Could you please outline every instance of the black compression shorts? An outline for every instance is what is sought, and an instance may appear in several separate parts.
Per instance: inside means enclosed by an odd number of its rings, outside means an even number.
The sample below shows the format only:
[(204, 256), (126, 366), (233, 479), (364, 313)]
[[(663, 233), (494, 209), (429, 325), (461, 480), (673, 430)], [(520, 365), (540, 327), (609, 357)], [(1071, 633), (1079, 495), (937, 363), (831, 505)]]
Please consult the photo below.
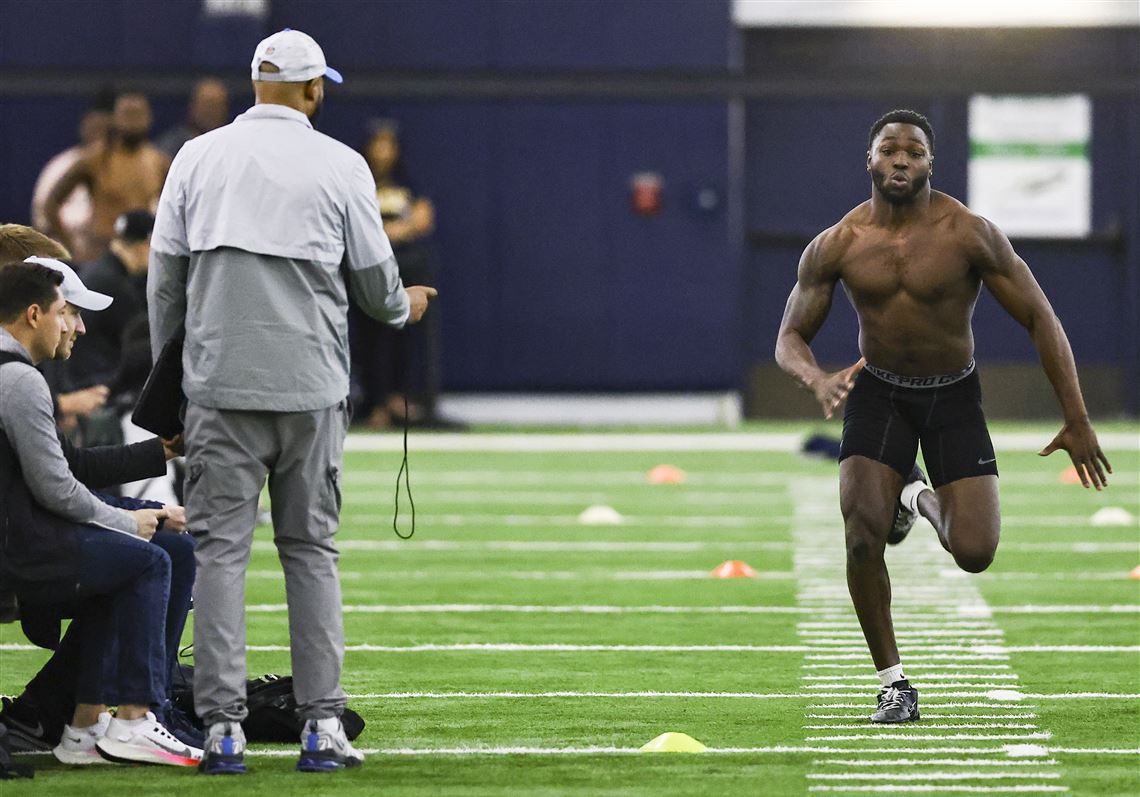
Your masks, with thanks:
[(931, 485), (937, 487), (967, 477), (998, 474), (996, 458), (982, 409), (980, 382), (971, 364), (965, 375), (921, 378), (901, 377), (869, 366), (860, 372), (846, 402), (840, 460), (858, 454), (883, 463), (907, 477), (912, 470), (920, 442)]

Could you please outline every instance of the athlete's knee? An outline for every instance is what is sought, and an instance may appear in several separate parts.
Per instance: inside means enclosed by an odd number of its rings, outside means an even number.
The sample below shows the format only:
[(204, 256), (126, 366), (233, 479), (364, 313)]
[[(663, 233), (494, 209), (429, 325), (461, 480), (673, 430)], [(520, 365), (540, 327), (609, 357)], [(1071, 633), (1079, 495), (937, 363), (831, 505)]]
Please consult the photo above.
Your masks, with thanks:
[(848, 563), (857, 565), (866, 563), (882, 557), (885, 544), (885, 540), (882, 534), (876, 533), (875, 528), (868, 518), (858, 516), (847, 519), (845, 533), (847, 557)]
[(968, 544), (952, 544), (951, 551), (956, 563), (962, 570), (972, 573), (979, 573), (985, 571), (993, 561), (996, 551), (996, 546), (983, 543), (972, 543)]

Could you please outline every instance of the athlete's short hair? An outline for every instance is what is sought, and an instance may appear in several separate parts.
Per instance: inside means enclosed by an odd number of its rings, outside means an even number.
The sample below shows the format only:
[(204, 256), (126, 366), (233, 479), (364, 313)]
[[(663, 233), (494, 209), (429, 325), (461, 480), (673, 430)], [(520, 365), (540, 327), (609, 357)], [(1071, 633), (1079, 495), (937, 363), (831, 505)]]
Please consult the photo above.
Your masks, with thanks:
[(929, 121), (924, 115), (909, 109), (895, 109), (883, 115), (871, 127), (868, 138), (868, 150), (872, 149), (875, 138), (886, 125), (894, 123), (901, 123), (913, 125), (920, 128), (927, 137), (931, 154), (933, 154), (935, 145), (935, 134)]
[(0, 224), (0, 263), (4, 263), (23, 260), (30, 256), (46, 257), (61, 260), (70, 260), (70, 254), (65, 247), (37, 230), (20, 224)]
[(7, 323), (15, 321), (32, 305), (37, 305), (45, 310), (54, 303), (59, 294), (58, 289), (63, 281), (63, 273), (36, 263), (15, 262), (0, 266), (0, 323)]

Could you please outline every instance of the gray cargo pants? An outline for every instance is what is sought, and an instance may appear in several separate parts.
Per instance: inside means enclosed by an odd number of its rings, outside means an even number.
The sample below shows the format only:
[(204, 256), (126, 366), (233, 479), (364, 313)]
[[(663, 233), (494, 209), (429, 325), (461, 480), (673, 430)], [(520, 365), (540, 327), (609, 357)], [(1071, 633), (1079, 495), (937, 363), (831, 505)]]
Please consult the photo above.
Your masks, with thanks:
[(190, 404), (185, 415), (185, 432), (188, 473), (185, 493), (188, 525), (196, 537), (197, 578), (194, 590), (195, 711), (205, 722), (240, 721), (246, 718), (246, 638), (244, 589), (260, 492), (268, 476), (275, 541), (286, 584), (294, 693), (302, 718), (339, 717), (347, 701), (339, 682), (345, 649), (337, 563), (339, 554), (334, 544), (340, 509), (340, 473), (348, 418), (347, 401), (335, 406), (310, 412), (277, 412), (221, 410)]

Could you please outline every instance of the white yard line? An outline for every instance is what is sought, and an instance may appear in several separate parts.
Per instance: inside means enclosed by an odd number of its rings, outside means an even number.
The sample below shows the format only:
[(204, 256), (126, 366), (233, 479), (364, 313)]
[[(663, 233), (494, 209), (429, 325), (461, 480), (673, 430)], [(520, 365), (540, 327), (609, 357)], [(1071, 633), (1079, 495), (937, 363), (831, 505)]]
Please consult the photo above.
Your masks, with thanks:
[[(1004, 720), (1013, 719), (1031, 719), (1037, 716), (1033, 713), (983, 714), (959, 713), (932, 713), (928, 711), (922, 711), (922, 720), (970, 719), (974, 720), (983, 719)], [(839, 719), (855, 721), (859, 722), (862, 726), (866, 725), (865, 710), (861, 712), (852, 712), (837, 714), (826, 714), (808, 713), (806, 718), (819, 720), (826, 719)], [(860, 707), (865, 709), (865, 705)]]
[[(803, 606), (749, 605), (696, 606), (646, 605), (641, 606), (609, 605), (451, 604), (346, 604), (343, 611), (350, 613), (434, 614), (439, 613), (467, 614), (472, 613), (603, 614), (775, 614), (816, 615), (812, 608)], [(1058, 610), (1057, 613), (1084, 613), (1091, 614), (1140, 612), (1140, 606), (1089, 606), (1075, 607), (1011, 606), (993, 608), (994, 612), (1037, 614), (1053, 613), (1048, 609)], [(247, 611), (258, 613), (278, 613), (286, 611), (286, 604), (254, 604), (247, 607)], [(895, 623), (898, 629), (913, 628), (915, 624), (903, 621)], [(979, 627), (992, 636), (993, 624), (984, 624)], [(810, 658), (845, 658), (827, 654)], [(928, 622), (942, 623), (933, 616)], [(1040, 649), (1039, 645), (1024, 650)], [(1077, 612), (1066, 611), (1070, 609), (1081, 609)], [(904, 631), (917, 635), (915, 631)]]
[(1053, 734), (1046, 732), (999, 734), (975, 734), (971, 733), (929, 734), (909, 732), (899, 733), (891, 726), (885, 726), (893, 729), (875, 732), (851, 734), (811, 735), (805, 737), (805, 741), (844, 741), (877, 740), (894, 737), (902, 737), (911, 741), (949, 741), (968, 740), (991, 741), (1013, 741), (1048, 740)]
[[(1002, 722), (954, 723), (936, 723), (922, 722), (922, 731), (941, 731), (954, 730), (959, 731), (997, 729), (1018, 730), (1023, 731), (1035, 729), (1036, 724), (1032, 723)], [(803, 725), (807, 731), (847, 731), (853, 728), (851, 723), (832, 723), (823, 725)], [(893, 732), (905, 736), (904, 730), (900, 729)], [(866, 721), (864, 717), (862, 727), (866, 727)], [(926, 715), (922, 715), (923, 721), (927, 719)]]
[[(729, 528), (761, 530), (766, 527), (786, 527), (792, 516), (757, 512), (747, 515), (622, 514), (612, 525), (617, 527), (725, 529)], [(459, 514), (418, 514), (417, 519), (426, 528), (446, 527), (450, 528), (500, 526), (505, 527), (579, 527), (583, 525), (577, 514), (560, 515), (472, 512)], [(1106, 552), (1140, 552), (1140, 545), (1134, 542), (1103, 542), (1043, 543), (1006, 543), (1002, 551), (1099, 553)], [(1089, 515), (1019, 515), (1003, 518), (1003, 525), (1010, 527), (1024, 526), (1033, 527), (1083, 528), (1090, 525)], [(382, 523), (391, 519), (391, 513), (374, 514), (357, 512), (356, 504), (348, 503), (343, 512), (343, 524)]]
[(905, 758), (881, 760), (853, 759), (823, 759), (812, 762), (816, 765), (827, 765), (857, 768), (906, 767), (918, 766), (989, 767), (1017, 767), (1050, 766), (1059, 765), (1058, 761), (1051, 758), (1035, 759), (988, 760), (972, 757), (968, 759), (944, 758), (921, 759), (917, 758)]
[[(559, 643), (432, 643), (400, 646), (396, 645), (354, 644), (346, 646), (345, 650), (351, 652), (411, 653), (434, 652), (503, 652), (507, 653), (540, 652), (615, 652), (668, 653), (812, 653), (820, 649), (810, 645), (750, 645), (744, 644), (696, 645), (577, 644)], [(1140, 652), (1140, 646), (1036, 646), (1028, 648), (1009, 647), (1010, 652)], [(246, 650), (266, 652), (289, 650), (285, 645), (249, 645)], [(908, 646), (907, 650), (963, 651), (970, 652), (970, 648)], [(866, 685), (852, 685), (835, 688), (867, 689)], [(989, 684), (990, 688), (1005, 688), (1009, 684)]]
[[(552, 691), (403, 691), (351, 694), (350, 699), (369, 700), (397, 700), (420, 699), (439, 700), (462, 699), (504, 699), (513, 700), (542, 699), (637, 698), (656, 698), (758, 700), (778, 699), (817, 700), (825, 695), (809, 692), (709, 692), (687, 691), (595, 691), (558, 690)], [(981, 708), (1014, 712), (1024, 712), (1037, 706), (1022, 702), (1006, 703), (957, 701), (923, 697), (922, 705), (937, 709), (950, 708)], [(1076, 694), (1024, 695), (1034, 699), (1076, 699), (1133, 700), (1140, 699), (1140, 694), (1092, 693), (1074, 693)], [(857, 703), (830, 703), (809, 705), (808, 709), (857, 709), (863, 712), (841, 715), (806, 715), (810, 717), (841, 716), (861, 717), (865, 720), (870, 702), (864, 701)], [(1028, 718), (1036, 715), (1030, 713), (1001, 715), (941, 715), (982, 718)], [(32, 646), (24, 646), (20, 649), (39, 650)], [(968, 693), (982, 698), (984, 693)], [(959, 694), (941, 692), (942, 698), (949, 694)], [(838, 693), (835, 697), (850, 697)], [(940, 716), (932, 713), (931, 718)]]
[[(657, 451), (688, 452), (697, 451), (798, 452), (804, 439), (803, 433), (748, 432), (728, 433), (573, 433), (437, 433), (416, 435), (412, 442), (412, 448), (419, 451), (478, 451), (515, 453), (524, 452), (650, 452)], [(996, 432), (991, 437), (998, 452), (1037, 452), (1048, 442), (1049, 435), (1029, 432)], [(402, 440), (398, 434), (354, 434), (346, 439), (345, 450), (349, 452), (397, 452), (402, 450)], [(1126, 432), (1102, 432), (1097, 439), (1104, 450), (1136, 451), (1140, 445), (1137, 434)]]
[[(347, 613), (370, 613), (419, 614), (452, 613), (457, 614), (480, 613), (566, 614), (800, 614), (800, 610), (794, 607), (776, 606), (678, 606), (559, 605), (466, 604), (349, 604), (342, 609)], [(247, 607), (247, 611), (259, 613), (278, 613), (286, 611), (286, 604), (256, 604)]]
[(1061, 777), (1060, 773), (1052, 772), (997, 772), (975, 773), (949, 772), (931, 772), (901, 773), (897, 771), (889, 774), (879, 773), (811, 773), (806, 776), (810, 780), (854, 781), (865, 780), (914, 781), (918, 780), (941, 781), (955, 781), (979, 779), (989, 780), (1006, 779), (1034, 779), (1055, 780)]
[(1069, 787), (1045, 784), (1014, 784), (990, 787), (966, 785), (928, 784), (916, 784), (912, 785), (902, 784), (885, 783), (871, 786), (841, 785), (834, 786), (813, 785), (808, 788), (808, 792), (828, 792), (832, 791), (851, 792), (875, 792), (926, 793), (930, 792), (995, 793), (1024, 792), (1029, 793), (1060, 792), (1069, 792)]
[[(604, 553), (623, 552), (688, 553), (703, 551), (791, 551), (792, 543), (751, 540), (729, 541), (710, 540), (644, 541), (587, 540), (575, 541), (497, 540), (433, 540), (355, 539), (346, 535), (337, 539), (337, 547), (343, 551), (406, 552), (492, 551), (531, 554), (535, 553), (596, 552)], [(1108, 553), (1140, 553), (1140, 546), (1134, 543), (1075, 543), (1013, 543), (1003, 546), (1003, 552)], [(271, 540), (254, 540), (253, 550), (261, 552), (277, 552)], [(391, 514), (374, 518), (390, 525)], [(1140, 611), (1140, 607), (1132, 607), (1128, 611)], [(968, 608), (961, 611), (967, 613), (976, 609)], [(579, 526), (575, 518), (575, 523), (565, 525)]]
[[(535, 755), (539, 756), (582, 755), (632, 755), (641, 753), (639, 747), (598, 746), (563, 747), (513, 746), (460, 746), (455, 747), (421, 748), (404, 747), (388, 748), (357, 748), (366, 755), (391, 756), (468, 756)], [(1005, 751), (999, 746), (973, 746), (911, 747), (893, 744), (889, 746), (861, 748), (859, 752), (863, 754), (888, 756), (883, 760), (888, 762), (900, 755), (1002, 755)], [(706, 752), (716, 755), (763, 755), (810, 754), (831, 755), (849, 752), (848, 748), (814, 745), (779, 745), (775, 746), (708, 748)], [(1045, 748), (1048, 753), (1115, 755), (1140, 756), (1140, 749)], [(294, 757), (298, 754), (292, 749), (254, 747), (247, 748), (247, 755), (258, 757)], [(985, 765), (989, 762), (1004, 761), (1023, 766), (1046, 759), (1027, 759), (1021, 760), (972, 758), (971, 763)]]

